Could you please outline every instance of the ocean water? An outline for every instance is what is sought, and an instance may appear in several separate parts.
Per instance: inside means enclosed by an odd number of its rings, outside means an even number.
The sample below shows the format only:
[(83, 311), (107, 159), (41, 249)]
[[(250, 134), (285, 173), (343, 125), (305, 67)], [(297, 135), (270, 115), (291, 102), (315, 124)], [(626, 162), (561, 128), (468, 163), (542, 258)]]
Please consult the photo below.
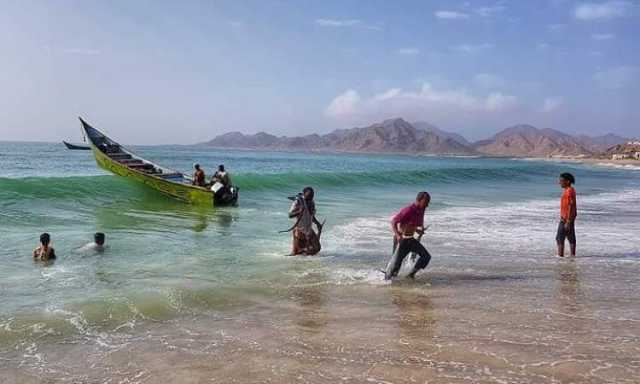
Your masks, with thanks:
[[(403, 382), (463, 382), (471, 378), (477, 382), (634, 382), (640, 374), (640, 306), (637, 299), (640, 280), (640, 173), (639, 169), (513, 159), (428, 157), (223, 151), (189, 146), (133, 147), (134, 152), (152, 161), (187, 173), (196, 161), (210, 174), (217, 165), (224, 162), (240, 192), (239, 207), (210, 209), (187, 205), (98, 169), (89, 151), (67, 151), (61, 144), (0, 142), (0, 369), (0, 381), (15, 382), (65, 381), (70, 382)], [(389, 217), (412, 200), (420, 189), (430, 191), (433, 200), (424, 221), (430, 226), (423, 241), (433, 256), (431, 264), (415, 281), (384, 282), (380, 270), (391, 253)], [(291, 237), (277, 232), (290, 227), (288, 197), (308, 185), (315, 187), (318, 216), (327, 221), (318, 257), (287, 257)], [(578, 196), (578, 258), (562, 260), (554, 257), (560, 191), (556, 175), (566, 170), (576, 175)], [(43, 231), (50, 232), (59, 259), (49, 266), (33, 263), (31, 253)], [(97, 231), (106, 232), (108, 251), (98, 255), (79, 250)]]

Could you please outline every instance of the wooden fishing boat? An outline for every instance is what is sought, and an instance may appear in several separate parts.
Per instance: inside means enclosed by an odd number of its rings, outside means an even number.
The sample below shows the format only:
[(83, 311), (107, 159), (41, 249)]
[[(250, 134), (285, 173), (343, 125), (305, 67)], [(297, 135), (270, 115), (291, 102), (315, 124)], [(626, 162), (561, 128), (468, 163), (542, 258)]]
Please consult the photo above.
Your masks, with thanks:
[(216, 194), (211, 189), (192, 185), (192, 178), (174, 170), (155, 164), (136, 155), (91, 126), (80, 117), (83, 129), (88, 139), (96, 161), (100, 167), (117, 175), (140, 182), (169, 196), (188, 203), (211, 206), (228, 205), (236, 205), (238, 197), (237, 187), (230, 186), (224, 194)]
[(88, 146), (81, 145), (75, 144), (70, 143), (63, 140), (62, 143), (70, 150), (90, 150), (92, 149)]

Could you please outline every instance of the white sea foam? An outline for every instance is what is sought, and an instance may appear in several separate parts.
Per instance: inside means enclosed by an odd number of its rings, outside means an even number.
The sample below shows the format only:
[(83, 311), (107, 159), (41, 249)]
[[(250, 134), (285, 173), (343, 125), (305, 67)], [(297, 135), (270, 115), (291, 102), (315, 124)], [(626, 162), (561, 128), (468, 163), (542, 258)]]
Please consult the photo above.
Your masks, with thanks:
[(640, 171), (640, 166), (631, 164), (626, 164), (606, 163), (596, 163), (596, 165), (606, 167), (621, 169), (638, 171), (639, 169)]
[(372, 269), (339, 268), (338, 268), (331, 271), (331, 280), (333, 283), (346, 285), (363, 283), (379, 285), (385, 285), (391, 282), (384, 280), (384, 274), (378, 270)]
[[(555, 245), (555, 232), (558, 221), (559, 199), (545, 199), (511, 203), (502, 203), (472, 207), (462, 206), (428, 211), (424, 222), (430, 226), (423, 242), (434, 256), (445, 255), (444, 257), (467, 256), (506, 256), (518, 258), (553, 254)], [(640, 190), (625, 190), (620, 192), (611, 192), (586, 196), (578, 196), (579, 216), (576, 225), (581, 253), (601, 255), (640, 252), (640, 246), (636, 240), (634, 218), (640, 217)], [(326, 236), (326, 252), (344, 259), (357, 259), (363, 261), (380, 259), (380, 265), (384, 264), (391, 251), (391, 237), (388, 217), (368, 217), (357, 219), (335, 227)]]

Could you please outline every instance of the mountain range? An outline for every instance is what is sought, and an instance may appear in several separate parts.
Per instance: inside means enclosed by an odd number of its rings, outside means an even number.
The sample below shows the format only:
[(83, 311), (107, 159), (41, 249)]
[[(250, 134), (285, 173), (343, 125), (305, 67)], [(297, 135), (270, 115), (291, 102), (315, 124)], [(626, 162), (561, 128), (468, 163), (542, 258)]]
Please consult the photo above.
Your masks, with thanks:
[(591, 156), (604, 152), (614, 145), (626, 142), (628, 139), (612, 134), (595, 137), (570, 135), (553, 129), (540, 129), (530, 125), (518, 125), (504, 129), (488, 139), (475, 142), (471, 142), (458, 134), (442, 130), (426, 122), (418, 122), (410, 123), (401, 118), (393, 118), (366, 127), (336, 130), (324, 135), (314, 134), (294, 137), (276, 136), (263, 132), (249, 135), (238, 132), (227, 133), (216, 137), (212, 140), (201, 144), (212, 147), (221, 148), (297, 151), (326, 151), (376, 153), (394, 153), (452, 155), (479, 155), (536, 157), (559, 156)]

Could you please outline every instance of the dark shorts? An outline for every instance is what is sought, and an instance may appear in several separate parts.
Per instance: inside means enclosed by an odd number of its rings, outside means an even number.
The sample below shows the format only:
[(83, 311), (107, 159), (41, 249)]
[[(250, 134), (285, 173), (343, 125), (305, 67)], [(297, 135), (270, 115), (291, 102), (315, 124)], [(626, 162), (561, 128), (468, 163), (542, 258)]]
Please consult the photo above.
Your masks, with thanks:
[(565, 230), (565, 223), (562, 219), (558, 225), (556, 239), (557, 243), (564, 243), (566, 238), (570, 244), (576, 244), (575, 225), (575, 221), (571, 222), (569, 230)]

